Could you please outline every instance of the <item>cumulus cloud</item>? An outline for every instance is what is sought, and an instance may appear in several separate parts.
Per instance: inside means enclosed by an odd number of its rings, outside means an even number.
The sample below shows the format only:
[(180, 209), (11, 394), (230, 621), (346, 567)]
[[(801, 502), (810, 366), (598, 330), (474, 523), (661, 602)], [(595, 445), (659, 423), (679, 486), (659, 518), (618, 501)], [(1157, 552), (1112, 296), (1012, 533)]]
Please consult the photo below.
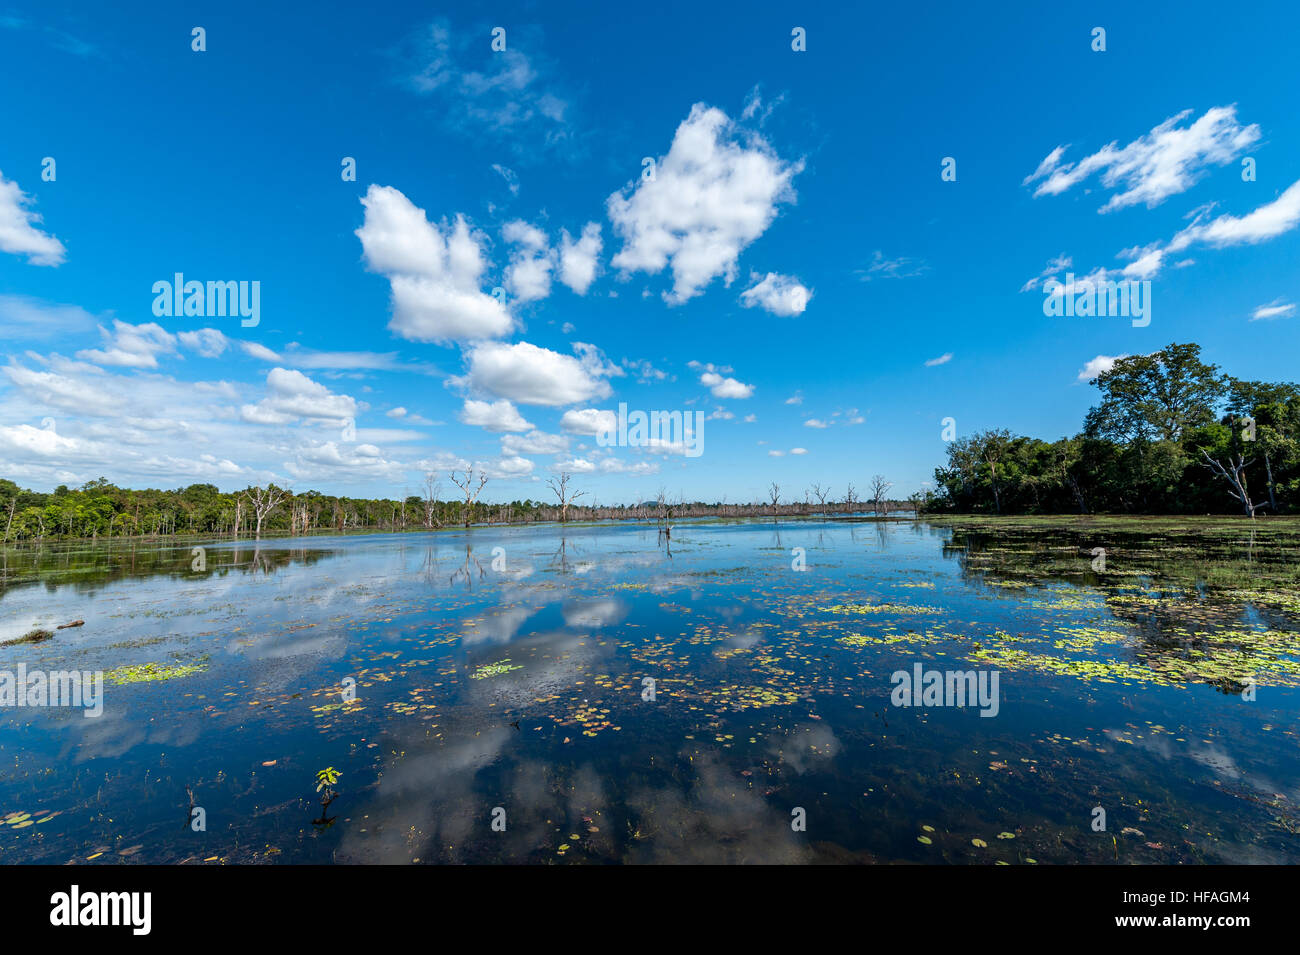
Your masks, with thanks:
[(747, 308), (758, 306), (775, 315), (786, 317), (802, 314), (806, 308), (812, 292), (793, 277), (770, 272), (760, 279), (756, 273), (752, 276), (756, 283), (741, 293), (740, 300), (742, 305)]
[(0, 171), (0, 251), (26, 256), (29, 264), (59, 266), (65, 259), (65, 248), (59, 240), (37, 228), (43, 218), (29, 208), (33, 201), (31, 197), (24, 193), (15, 181), (7, 180)]
[(561, 235), (559, 279), (577, 295), (585, 295), (598, 273), (599, 267), (599, 257), (603, 246), (600, 223), (589, 222), (583, 228), (579, 238), (575, 241), (565, 229)]
[(457, 216), (453, 223), (434, 226), (424, 212), (396, 188), (371, 185), (362, 201), (366, 213), (363, 225), (354, 233), (361, 239), (366, 267), (390, 280), (392, 316), (389, 328), (401, 337), (420, 342), (460, 342), (499, 337), (512, 331), (515, 322), (499, 299), (480, 290), (486, 265), (480, 236), (474, 233), (463, 216)]
[(653, 178), (645, 175), (633, 185), (611, 195), (607, 202), (608, 217), (624, 244), (611, 263), (624, 272), (658, 273), (670, 267), (674, 286), (664, 297), (671, 304), (679, 304), (699, 294), (713, 279), (722, 276), (728, 285), (735, 279), (739, 254), (771, 225), (781, 204), (795, 201), (791, 183), (804, 164), (783, 161), (760, 135), (739, 128), (722, 110), (697, 103), (677, 130), (667, 155), (656, 161)]
[(613, 411), (589, 408), (585, 409), (565, 411), (559, 424), (563, 430), (573, 434), (592, 436), (614, 432), (617, 427), (617, 416)]
[(284, 424), (299, 420), (309, 423), (339, 425), (355, 418), (358, 408), (356, 401), (350, 396), (335, 393), (297, 370), (276, 367), (268, 373), (266, 381), (266, 397), (256, 405), (246, 405), (241, 408), (241, 416), (247, 423), (262, 424)]
[(513, 246), (512, 256), (506, 271), (506, 290), (517, 300), (525, 303), (546, 298), (551, 292), (551, 275), (555, 265), (556, 254), (550, 247), (545, 233), (536, 227), (521, 220), (515, 220), (505, 224), (502, 233), (504, 240)]
[(501, 399), (491, 403), (484, 401), (466, 400), (459, 417), (461, 422), (468, 425), (481, 427), (491, 432), (519, 432), (533, 430), (533, 425), (524, 419), (517, 409), (509, 400)]
[(1143, 203), (1150, 209), (1173, 195), (1184, 192), (1203, 176), (1206, 166), (1228, 164), (1260, 140), (1259, 125), (1242, 126), (1236, 119), (1236, 105), (1212, 108), (1188, 126), (1178, 126), (1194, 112), (1185, 110), (1167, 119), (1142, 136), (1121, 148), (1114, 142), (1075, 163), (1061, 163), (1067, 146), (1057, 146), (1024, 181), (1025, 185), (1041, 180), (1034, 196), (1061, 194), (1099, 172), (1104, 187), (1117, 190), (1099, 210), (1104, 213)]
[(481, 343), (470, 348), (466, 355), (467, 373), (459, 378), (450, 379), (450, 383), (467, 388), (476, 393), (485, 393), (523, 404), (550, 406), (561, 406), (607, 397), (612, 393), (606, 377), (622, 375), (622, 370), (608, 363), (594, 346), (584, 343), (573, 343), (577, 357), (564, 355), (526, 342), (512, 344)]
[(158, 368), (157, 355), (175, 353), (176, 338), (156, 323), (136, 325), (114, 320), (112, 332), (101, 326), (100, 331), (104, 341), (104, 347), (100, 349), (86, 349), (77, 352), (75, 357), (101, 365), (149, 369)]
[(733, 377), (726, 377), (733, 370), (729, 367), (719, 367), (711, 363), (703, 364), (697, 361), (690, 361), (687, 366), (701, 372), (699, 381), (708, 388), (715, 397), (726, 399), (746, 399), (752, 396), (755, 390), (753, 385), (743, 383)]
[(1118, 355), (1111, 356), (1100, 354), (1088, 361), (1078, 373), (1077, 378), (1079, 382), (1089, 381), (1112, 369), (1118, 359), (1128, 357), (1127, 353)]
[(569, 448), (569, 439), (563, 435), (556, 435), (534, 430), (525, 435), (509, 434), (502, 437), (501, 446), (503, 456), (518, 456), (526, 454), (560, 454)]

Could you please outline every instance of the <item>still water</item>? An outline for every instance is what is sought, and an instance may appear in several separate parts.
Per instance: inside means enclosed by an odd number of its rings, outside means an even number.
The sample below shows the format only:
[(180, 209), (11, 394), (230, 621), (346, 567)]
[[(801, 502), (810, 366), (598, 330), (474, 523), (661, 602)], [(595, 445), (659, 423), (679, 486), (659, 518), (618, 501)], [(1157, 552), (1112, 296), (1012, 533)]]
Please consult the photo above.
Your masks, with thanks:
[[(680, 523), (667, 543), (647, 525), (553, 526), (203, 544), (201, 562), (190, 544), (60, 545), (4, 554), (0, 641), (43, 627), (56, 635), (41, 642), (0, 646), (0, 672), (103, 671), (102, 715), (71, 707), (0, 708), (0, 862), (5, 863), (877, 862), (986, 864), (1300, 862), (1297, 601), (1222, 600), (1141, 577), (1089, 585), (1084, 574), (992, 572), (977, 551), (998, 546), (922, 522)], [(892, 673), (924, 670), (997, 672), (997, 708), (894, 705)], [(316, 773), (336, 770), (335, 799), (323, 808)], [(1088, 569), (1089, 555), (1066, 546), (1067, 562)]]

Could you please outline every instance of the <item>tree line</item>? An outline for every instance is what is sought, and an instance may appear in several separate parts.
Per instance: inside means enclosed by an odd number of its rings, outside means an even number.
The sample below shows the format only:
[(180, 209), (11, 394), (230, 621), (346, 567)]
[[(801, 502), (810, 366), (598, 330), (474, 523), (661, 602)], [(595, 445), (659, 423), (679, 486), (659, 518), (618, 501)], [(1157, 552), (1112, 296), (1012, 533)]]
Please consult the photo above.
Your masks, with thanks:
[(1247, 516), (1300, 512), (1300, 385), (1238, 379), (1201, 360), (1200, 345), (1172, 343), (1152, 354), (1122, 357), (1089, 382), (1099, 391), (1099, 401), (1087, 414), (1080, 433), (1051, 442), (998, 429), (958, 438), (948, 443), (946, 463), (935, 470), (935, 490), (915, 496), (921, 510), (1003, 514), (1107, 513), (1170, 514), (1240, 513)]
[(121, 488), (102, 477), (73, 490), (63, 484), (49, 494), (25, 489), (10, 480), (0, 479), (0, 538), (1, 542), (82, 538), (97, 539), (186, 536), (301, 536), (321, 532), (433, 530), (449, 526), (604, 520), (653, 520), (661, 522), (698, 517), (812, 516), (861, 513), (866, 507), (881, 515), (897, 504), (886, 497), (893, 484), (876, 475), (864, 502), (850, 483), (839, 501), (820, 483), (802, 491), (801, 501), (773, 483), (765, 500), (743, 503), (688, 501), (661, 488), (655, 497), (630, 504), (600, 504), (574, 485), (574, 475), (566, 472), (547, 481), (555, 501), (525, 499), (490, 504), (479, 499), (490, 478), (469, 467), (446, 474), (455, 492), (444, 496), (441, 476), (428, 472), (419, 493), (390, 498), (358, 498), (323, 494), (314, 490), (297, 492), (271, 484), (228, 493), (207, 482), (173, 490)]

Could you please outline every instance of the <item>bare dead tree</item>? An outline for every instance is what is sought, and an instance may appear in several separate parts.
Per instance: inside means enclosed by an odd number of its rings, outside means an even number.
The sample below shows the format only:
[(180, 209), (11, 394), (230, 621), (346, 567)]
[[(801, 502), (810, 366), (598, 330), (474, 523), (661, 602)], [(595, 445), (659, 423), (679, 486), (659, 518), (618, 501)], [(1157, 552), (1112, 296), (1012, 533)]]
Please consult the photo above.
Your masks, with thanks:
[(769, 486), (769, 495), (771, 502), (771, 506), (773, 513), (775, 513), (779, 502), (780, 492), (780, 486), (775, 481)]
[(435, 472), (430, 471), (426, 473), (423, 486), (424, 490), (423, 502), (424, 524), (425, 528), (430, 529), (436, 526), (440, 527), (441, 523), (437, 517), (436, 512), (441, 492), (441, 483), (438, 479)]
[(288, 492), (271, 484), (265, 488), (251, 486), (241, 494), (252, 507), (256, 523), (255, 537), (260, 539), (260, 534), (264, 520), (286, 497)]
[(893, 484), (882, 475), (876, 474), (871, 480), (871, 489), (874, 512), (876, 516), (885, 516), (888, 509), (888, 504), (886, 496)]
[(823, 488), (819, 483), (815, 483), (812, 487), (812, 493), (817, 499), (819, 503), (819, 508), (823, 516), (826, 516), (826, 500), (830, 493), (830, 486)]
[(464, 528), (470, 528), (472, 509), (489, 477), (485, 474), (480, 473), (476, 489), (473, 485), (474, 475), (474, 467), (466, 467), (463, 477), (459, 477), (454, 469), (450, 471), (450, 477), (452, 481), (465, 495), (464, 513)]
[(1248, 491), (1245, 470), (1254, 460), (1245, 460), (1243, 453), (1229, 454), (1227, 467), (1211, 456), (1203, 447), (1201, 453), (1206, 462), (1205, 466), (1226, 481), (1229, 486), (1229, 494), (1242, 505), (1244, 513), (1253, 519), (1257, 508)]
[(551, 478), (547, 480), (547, 484), (556, 495), (559, 500), (560, 510), (560, 521), (564, 524), (567, 520), (567, 511), (572, 502), (586, 493), (582, 491), (571, 492), (567, 489), (571, 476), (568, 472), (562, 471), (558, 480)]
[(846, 512), (850, 514), (854, 512), (857, 501), (857, 493), (854, 486), (851, 482), (847, 487), (845, 500)]

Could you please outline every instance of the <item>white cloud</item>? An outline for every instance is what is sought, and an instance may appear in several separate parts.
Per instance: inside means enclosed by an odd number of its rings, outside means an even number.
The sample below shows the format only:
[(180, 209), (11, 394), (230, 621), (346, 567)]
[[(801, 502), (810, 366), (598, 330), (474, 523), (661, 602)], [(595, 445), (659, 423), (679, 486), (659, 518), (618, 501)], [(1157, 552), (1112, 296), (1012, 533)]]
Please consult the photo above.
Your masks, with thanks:
[(799, 447), (790, 449), (790, 455), (802, 455), (807, 453), (806, 449)]
[(829, 427), (829, 423), (823, 420), (815, 418), (809, 418), (803, 422), (803, 426), (806, 427), (821, 430)]
[(1033, 195), (1058, 195), (1100, 171), (1103, 186), (1110, 189), (1120, 188), (1099, 211), (1107, 212), (1142, 203), (1149, 208), (1158, 205), (1170, 196), (1184, 192), (1201, 178), (1207, 165), (1226, 165), (1259, 141), (1261, 132), (1257, 125), (1243, 126), (1236, 121), (1236, 106), (1213, 107), (1187, 127), (1177, 127), (1194, 112), (1185, 110), (1159, 124), (1147, 133), (1120, 149), (1113, 142), (1076, 163), (1061, 163), (1066, 147), (1058, 146), (1044, 159), (1035, 172), (1024, 180), (1024, 184), (1042, 180)]
[(452, 223), (437, 227), (430, 223), (423, 209), (417, 207), (395, 188), (371, 185), (362, 201), (365, 208), (365, 221), (355, 234), (360, 238), (367, 267), (389, 279), (392, 292), (392, 318), (388, 327), (403, 338), (424, 342), (469, 341), (502, 336), (513, 330), (513, 319), (499, 300), (479, 288), (486, 265), (480, 239), (461, 215)]
[(550, 69), (537, 55), (540, 39), (528, 36), (520, 27), (510, 26), (505, 50), (489, 52), (487, 32), (453, 28), (446, 20), (437, 20), (417, 38), (416, 58), (409, 81), (415, 91), (438, 98), (438, 115), (450, 126), (478, 135), (486, 134), (512, 145), (521, 158), (570, 139), (569, 102), (556, 92), (556, 83), (545, 78)]
[(243, 351), (251, 357), (261, 360), (274, 363), (280, 363), (281, 359), (280, 355), (274, 351), (256, 342), (240, 341), (239, 346)]
[(653, 179), (642, 176), (630, 189), (612, 193), (607, 202), (609, 218), (624, 244), (611, 263), (627, 273), (640, 271), (655, 274), (670, 266), (674, 278), (672, 291), (664, 295), (669, 304), (679, 304), (695, 296), (715, 278), (722, 275), (728, 285), (735, 279), (739, 254), (772, 224), (780, 203), (795, 201), (791, 182), (804, 166), (782, 160), (758, 134), (742, 130), (719, 109), (696, 104), (677, 130), (667, 155), (656, 162)]
[(79, 306), (50, 303), (33, 297), (0, 294), (0, 337), (11, 341), (19, 339), (23, 340), (56, 338), (64, 340), (88, 333), (94, 330), (98, 323), (97, 318)]
[(555, 470), (560, 471), (565, 471), (577, 474), (594, 472), (597, 468), (596, 464), (587, 459), (579, 458), (574, 458), (558, 462), (555, 464)]
[(508, 434), (502, 437), (501, 446), (503, 456), (517, 456), (525, 454), (556, 454), (564, 452), (569, 446), (569, 439), (563, 435), (549, 434), (535, 430), (525, 435)]
[(176, 338), (156, 323), (136, 325), (114, 320), (112, 332), (101, 326), (100, 331), (104, 341), (104, 348), (80, 350), (76, 354), (76, 358), (102, 365), (152, 369), (158, 367), (157, 355), (175, 353)]
[(221, 331), (211, 328), (205, 328), (192, 331), (178, 332), (177, 337), (181, 344), (205, 358), (215, 358), (223, 354), (231, 342)]
[(947, 352), (939, 356), (925, 361), (924, 363), (926, 367), (932, 367), (942, 365), (951, 361), (954, 356), (952, 352)]
[(1087, 362), (1077, 375), (1077, 381), (1082, 382), (1091, 380), (1112, 369), (1116, 361), (1129, 356), (1125, 354), (1111, 356), (1100, 354)]
[[(812, 293), (794, 277), (768, 272), (764, 277), (742, 293), (740, 299), (743, 306), (747, 308), (758, 306), (775, 315), (786, 317), (802, 314), (805, 310)], [(751, 278), (758, 279), (756, 272)]]
[(1225, 214), (1207, 222), (1203, 216), (1176, 235), (1164, 252), (1179, 252), (1196, 242), (1218, 248), (1246, 244), (1258, 244), (1294, 229), (1300, 221), (1300, 180), (1297, 180), (1276, 199), (1257, 208), (1247, 215), (1240, 217)]
[(42, 217), (28, 208), (33, 200), (21, 190), (15, 181), (6, 180), (0, 172), (0, 251), (25, 256), (30, 264), (57, 266), (64, 262), (66, 249), (58, 239), (40, 230), (36, 225), (42, 222)]
[(465, 402), (459, 418), (462, 423), (472, 426), (477, 426), (493, 432), (518, 432), (533, 430), (533, 425), (524, 419), (512, 403), (508, 400), (502, 399), (492, 403), (470, 399)]
[(520, 183), (517, 174), (510, 168), (500, 164), (493, 164), (491, 168), (500, 175), (505, 181), (510, 191), (512, 196), (517, 196), (520, 188)]
[(503, 238), (514, 247), (510, 263), (507, 267), (505, 281), (507, 291), (517, 300), (525, 303), (546, 298), (551, 292), (551, 273), (555, 266), (556, 253), (549, 247), (548, 239), (543, 231), (521, 220), (515, 220), (505, 224), (502, 231)]
[(579, 410), (568, 410), (563, 415), (559, 424), (562, 430), (575, 434), (593, 436), (604, 433), (613, 433), (617, 427), (617, 416), (613, 411), (588, 408)]
[(868, 282), (878, 279), (901, 279), (919, 276), (928, 270), (929, 266), (925, 262), (902, 256), (891, 259), (885, 258), (881, 250), (874, 250), (872, 263), (865, 269), (854, 270), (861, 281)]
[(603, 247), (600, 223), (590, 222), (583, 227), (580, 237), (575, 242), (566, 229), (561, 231), (559, 280), (578, 295), (585, 295), (598, 273), (598, 259)]
[(500, 479), (506, 479), (522, 477), (531, 473), (535, 469), (532, 460), (517, 456), (503, 456), (493, 461), (479, 463), (479, 468), (491, 478)]
[(313, 380), (299, 371), (277, 367), (268, 372), (266, 383), (266, 397), (255, 406), (246, 405), (241, 408), (241, 416), (246, 422), (258, 424), (285, 424), (299, 419), (309, 423), (327, 424), (340, 426), (357, 415), (357, 402), (349, 396), (332, 392), (325, 386)]
[(1268, 304), (1260, 306), (1254, 310), (1250, 321), (1265, 320), (1270, 320), (1289, 316), (1295, 313), (1297, 306), (1293, 303), (1282, 303), (1280, 299)]
[(525, 342), (513, 344), (483, 343), (471, 347), (466, 356), (468, 370), (465, 376), (449, 380), (451, 384), (467, 387), (472, 391), (507, 398), (521, 404), (560, 406), (606, 397), (612, 392), (605, 377), (622, 374), (621, 370), (605, 361), (594, 346), (584, 343), (574, 343), (577, 359)]
[[(1209, 207), (1203, 208), (1193, 222), (1178, 233), (1163, 248), (1159, 243), (1122, 250), (1117, 256), (1133, 260), (1121, 268), (1098, 267), (1083, 277), (1075, 276), (1074, 287), (1076, 294), (1086, 292), (1096, 284), (1107, 281), (1148, 280), (1158, 275), (1170, 255), (1181, 253), (1194, 244), (1203, 244), (1218, 248), (1262, 243), (1294, 229), (1300, 222), (1300, 179), (1274, 200), (1241, 217), (1225, 214), (1209, 220)], [(1037, 285), (1037, 280), (1029, 280), (1021, 290), (1027, 290)], [(1190, 264), (1186, 261), (1174, 262), (1175, 268)], [(1064, 289), (1058, 286), (1052, 292), (1057, 295), (1063, 294)]]
[(752, 396), (755, 390), (753, 385), (743, 383), (732, 377), (725, 377), (732, 369), (727, 366), (716, 366), (712, 363), (702, 364), (697, 361), (690, 361), (687, 366), (702, 372), (699, 379), (702, 384), (710, 388), (712, 394), (716, 397), (726, 399), (746, 399)]
[(743, 383), (734, 378), (722, 376), (713, 372), (705, 372), (700, 377), (701, 383), (709, 387), (714, 397), (733, 399), (745, 399), (751, 397), (755, 386)]

